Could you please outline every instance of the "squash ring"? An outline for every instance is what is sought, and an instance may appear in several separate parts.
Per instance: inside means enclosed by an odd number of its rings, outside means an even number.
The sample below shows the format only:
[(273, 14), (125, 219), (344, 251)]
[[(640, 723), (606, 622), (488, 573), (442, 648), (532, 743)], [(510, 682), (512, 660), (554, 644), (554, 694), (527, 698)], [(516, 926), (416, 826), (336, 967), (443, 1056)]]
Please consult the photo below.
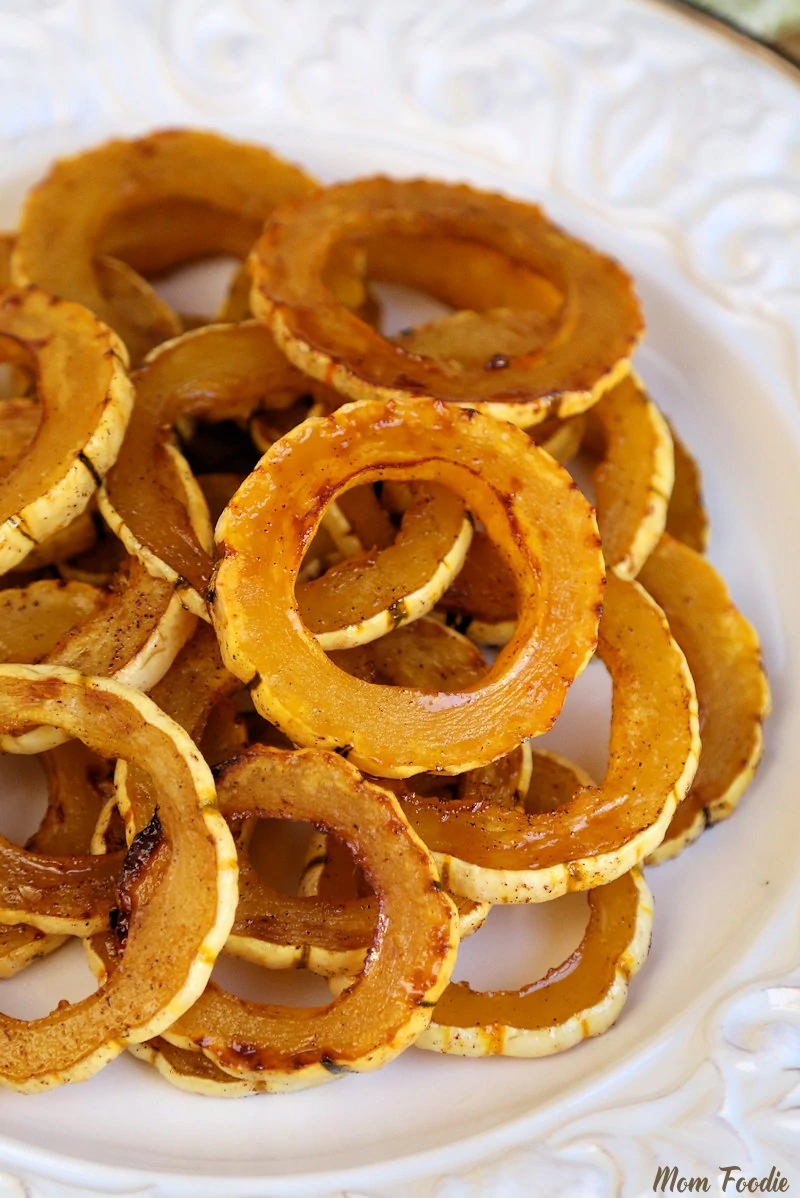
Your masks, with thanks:
[(101, 513), (132, 555), (139, 557), (153, 575), (180, 585), (187, 606), (197, 615), (207, 618), (204, 595), (212, 570), (213, 539), (205, 503), (198, 493), (196, 481), (183, 456), (167, 441), (171, 428), (184, 416), (198, 416), (214, 419), (246, 418), (259, 406), (285, 407), (304, 390), (303, 379), (278, 350), (268, 331), (254, 322), (241, 325), (209, 325), (159, 346), (132, 377), (137, 401), (117, 466), (109, 474), (99, 496)]
[(231, 251), (246, 254), (272, 206), (317, 188), (310, 176), (259, 146), (233, 142), (219, 135), (195, 130), (166, 130), (133, 140), (112, 140), (91, 150), (56, 162), (45, 179), (30, 192), (23, 206), (11, 270), (17, 284), (35, 282), (64, 298), (81, 302), (118, 331), (137, 363), (152, 343), (128, 306), (119, 304), (104, 290), (95, 262), (107, 253), (139, 271), (160, 271), (197, 254)]
[(653, 915), (652, 897), (640, 869), (636, 868), (611, 882), (588, 892), (590, 920), (580, 945), (569, 957), (540, 980), (517, 991), (475, 992), (466, 982), (450, 983), (436, 1006), (431, 1023), (417, 1041), (417, 1047), (431, 1051), (474, 1057), (493, 1055), (530, 1058), (543, 1057), (569, 1049), (582, 1040), (603, 1034), (616, 1020), (627, 999), (629, 979), (643, 966), (649, 952)]
[(368, 967), (351, 990), (326, 1007), (307, 1010), (245, 1002), (210, 984), (194, 1007), (162, 1033), (177, 1047), (199, 1047), (218, 1066), (235, 1077), (259, 1082), (270, 1090), (291, 1090), (328, 1081), (344, 1073), (369, 1071), (381, 1067), (412, 1043), (429, 1021), (432, 1007), (447, 983), (454, 962), (458, 936), (455, 908), (440, 887), (429, 855), (408, 826), (391, 794), (361, 779), (358, 771), (335, 755), (313, 749), (290, 752), (255, 745), (223, 769), (218, 778), (229, 814), (306, 820), (343, 838), (352, 848), (380, 895), (381, 913)]
[(625, 580), (636, 577), (664, 530), (674, 479), (673, 445), (669, 427), (636, 373), (632, 371), (605, 394), (588, 414), (589, 427), (598, 430), (604, 443), (600, 461), (593, 471), (596, 510), (606, 565)]
[[(128, 857), (116, 936), (125, 936), (125, 970), (118, 970), (94, 995), (78, 1003), (64, 1005), (42, 1019), (27, 1022), (0, 1015), (0, 1085), (31, 1092), (87, 1078), (122, 1051), (126, 1044), (156, 1036), (189, 1006), (202, 991), (232, 923), (236, 898), (236, 858), (229, 832), (216, 807), (214, 787), (210, 772), (187, 735), (143, 695), (109, 680), (88, 679), (71, 670), (5, 664), (0, 667), (0, 726), (6, 734), (30, 723), (56, 724), (108, 757), (122, 751), (157, 777), (159, 807)], [(180, 928), (174, 924), (174, 911), (181, 911)], [(165, 945), (165, 930), (174, 929)]]
[[(641, 313), (629, 278), (617, 264), (556, 228), (537, 207), (466, 187), (430, 181), (397, 181), (379, 177), (329, 187), (274, 212), (250, 258), (254, 282), (251, 300), (254, 315), (267, 321), (284, 353), (302, 370), (353, 399), (400, 399), (423, 396), (459, 402), (529, 426), (549, 415), (569, 416), (588, 408), (625, 368), (642, 330)], [(408, 352), (386, 338), (337, 301), (323, 278), (326, 262), (335, 247), (355, 241), (370, 245), (381, 238), (391, 243), (392, 234), (465, 238), (543, 275), (566, 297), (561, 323), (555, 336), (543, 349), (515, 357), (500, 355), (479, 367), (447, 366), (435, 359)]]
[(155, 1068), (159, 1075), (176, 1088), (189, 1093), (215, 1098), (241, 1098), (265, 1091), (266, 1087), (244, 1079), (237, 1079), (220, 1069), (200, 1051), (178, 1048), (162, 1037), (157, 1037), (146, 1042), (127, 1046), (129, 1053), (135, 1058)]
[(696, 772), (700, 745), (696, 692), (685, 657), (671, 635), (664, 615), (639, 584), (609, 576), (598, 653), (611, 674), (614, 690), (608, 772), (601, 787), (586, 785), (556, 810), (532, 814), (518, 807), (503, 810), (489, 803), (469, 812), (454, 812), (433, 800), (406, 805), (407, 818), (434, 854), (444, 887), (466, 897), (498, 903), (547, 901), (569, 891), (590, 889), (613, 880), (643, 861), (662, 841), (677, 807), (688, 791)]
[[(372, 775), (405, 778), (428, 769), (457, 774), (488, 763), (550, 726), (560, 710), (566, 690), (593, 653), (604, 576), (593, 512), (566, 472), (515, 428), (466, 409), (435, 401), (347, 404), (328, 418), (309, 421), (269, 450), (222, 515), (216, 530), (221, 557), (212, 589), (214, 622), (227, 667), (249, 685), (257, 709), (295, 743), (334, 748)], [(434, 695), (410, 688), (379, 688), (345, 675), (332, 663), (300, 620), (293, 586), (304, 552), (327, 504), (356, 477), (362, 482), (410, 478), (437, 481), (461, 494), (496, 542), (504, 544), (524, 600), (515, 635), (481, 684), (467, 690)], [(262, 565), (264, 544), (270, 544), (269, 566)]]
[[(239, 905), (233, 929), (224, 949), (227, 953), (270, 969), (304, 968), (325, 977), (362, 972), (373, 940), (378, 913), (376, 901), (371, 895), (355, 895), (340, 903), (327, 901), (316, 894), (317, 871), (304, 871), (301, 893), (297, 896), (278, 893), (261, 880), (248, 859), (246, 846), (239, 845)], [(449, 895), (458, 915), (459, 938), (463, 940), (481, 927), (489, 912), (489, 905)], [(316, 832), (309, 841), (309, 861), (329, 862), (345, 851), (338, 840)], [(226, 815), (224, 784), (219, 791), (221, 812)]]
[(664, 611), (675, 639), (685, 654), (695, 682), (702, 719), (702, 753), (692, 788), (674, 815), (663, 841), (650, 855), (647, 862), (654, 864), (673, 858), (701, 835), (705, 828), (731, 816), (754, 775), (763, 752), (763, 723), (771, 710), (770, 690), (762, 663), (759, 639), (752, 625), (733, 604), (723, 579), (704, 557), (676, 539), (664, 535), (645, 565), (641, 581)]
[[(374, 936), (376, 912), (373, 903), (356, 903), (349, 911), (331, 910), (307, 899), (278, 894), (259, 878), (249, 861), (244, 837), (237, 845), (239, 860), (239, 904), (233, 928), (224, 951), (268, 968), (285, 969), (301, 965), (325, 976), (346, 971), (357, 972), (363, 967), (365, 953)], [(214, 633), (202, 624), (151, 696), (165, 713), (186, 729), (197, 743), (207, 730), (209, 717), (239, 683), (222, 667)], [(129, 814), (146, 801), (139, 789), (144, 781), (140, 772), (123, 765), (115, 776), (119, 807)], [(484, 921), (489, 904), (476, 904), (454, 899), (460, 918), (461, 935), (467, 935)], [(224, 816), (225, 784), (218, 790), (218, 800)], [(99, 840), (95, 851), (103, 851)]]
[(370, 643), (399, 627), (411, 623), (431, 611), (465, 561), (473, 533), (473, 525), (460, 500), (445, 489), (431, 486), (417, 488), (393, 543), (381, 549), (361, 551), (330, 568), (318, 578), (298, 585), (296, 592), (301, 619), (314, 634), (321, 648), (330, 652)]
[(114, 333), (88, 311), (77, 304), (60, 301), (37, 288), (5, 291), (0, 298), (0, 346), (4, 358), (35, 369), (42, 418), (29, 448), (0, 482), (0, 574), (16, 567), (34, 547), (71, 523), (83, 510), (117, 456), (134, 401), (125, 370), (124, 349)]

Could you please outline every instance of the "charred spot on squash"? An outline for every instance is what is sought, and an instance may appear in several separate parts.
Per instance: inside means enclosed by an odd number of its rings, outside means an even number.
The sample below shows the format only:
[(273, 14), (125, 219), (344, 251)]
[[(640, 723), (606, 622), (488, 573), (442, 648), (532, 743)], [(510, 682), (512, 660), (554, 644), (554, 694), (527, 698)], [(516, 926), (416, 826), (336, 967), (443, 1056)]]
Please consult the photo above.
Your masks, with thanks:
[(111, 925), (115, 933), (120, 946), (124, 947), (127, 940), (131, 916), (135, 910), (137, 891), (146, 873), (165, 842), (164, 830), (156, 807), (150, 820), (133, 839), (125, 855), (118, 885), (118, 903), (115, 909), (116, 915)]
[(353, 1072), (348, 1066), (336, 1061), (327, 1054), (323, 1054), (320, 1058), (320, 1063), (326, 1071), (335, 1076), (339, 1076)]

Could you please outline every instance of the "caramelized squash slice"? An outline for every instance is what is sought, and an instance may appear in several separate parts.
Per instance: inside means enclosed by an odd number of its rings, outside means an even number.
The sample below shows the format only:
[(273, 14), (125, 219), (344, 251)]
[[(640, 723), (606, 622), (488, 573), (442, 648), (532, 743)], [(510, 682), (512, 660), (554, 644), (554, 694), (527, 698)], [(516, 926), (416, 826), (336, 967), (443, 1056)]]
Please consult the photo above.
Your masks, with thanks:
[[(301, 895), (290, 895), (277, 891), (261, 878), (250, 862), (244, 838), (239, 844), (239, 904), (234, 925), (225, 947), (225, 952), (270, 969), (304, 968), (326, 977), (361, 973), (375, 936), (380, 907), (370, 888), (344, 901), (330, 900), (315, 893), (313, 878), (309, 878)], [(449, 895), (456, 909), (460, 939), (464, 939), (480, 927), (488, 915), (489, 905)], [(317, 833), (311, 838), (309, 852), (330, 862), (346, 851), (339, 840)], [(225, 786), (220, 788), (221, 810), (226, 813)]]
[(82, 306), (58, 300), (36, 287), (6, 291), (0, 295), (0, 356), (3, 361), (21, 365), (34, 374), (41, 415), (32, 441), (0, 480), (0, 574), (17, 567), (32, 549), (71, 523), (84, 509), (118, 454), (134, 400), (124, 367), (123, 348), (114, 333)]
[(273, 206), (316, 189), (316, 184), (303, 172), (259, 146), (236, 143), (218, 135), (196, 130), (166, 130), (133, 140), (114, 140), (56, 163), (44, 180), (30, 192), (23, 207), (11, 271), (19, 285), (34, 282), (62, 297), (83, 303), (116, 330), (129, 348), (133, 362), (139, 362), (153, 343), (146, 328), (127, 304), (115, 303), (98, 274), (97, 260), (108, 254), (142, 273), (159, 272), (198, 255), (230, 252), (244, 256)]
[[(616, 1020), (626, 1000), (629, 980), (642, 966), (649, 950), (653, 913), (652, 898), (638, 867), (629, 873), (588, 893), (590, 919), (581, 943), (569, 957), (538, 980), (513, 991), (477, 992), (465, 982), (450, 983), (436, 1005), (431, 1023), (417, 1041), (417, 1047), (465, 1056), (506, 1055), (535, 1058), (566, 1050), (582, 1040), (603, 1033)], [(583, 771), (553, 754), (535, 753), (532, 784), (525, 808), (530, 813), (552, 810), (570, 800), (581, 787), (591, 783)], [(344, 847), (329, 839), (322, 862), (315, 872), (315, 889), (330, 901), (345, 903), (364, 883)], [(350, 982), (346, 975), (334, 979), (330, 985), (335, 994)]]
[(417, 1041), (418, 1048), (464, 1056), (479, 1057), (493, 1055), (534, 1058), (565, 1051), (585, 1039), (600, 1035), (616, 1021), (627, 998), (630, 978), (640, 970), (649, 953), (653, 916), (652, 897), (639, 869), (635, 869), (611, 882), (588, 892), (590, 919), (581, 943), (567, 959), (549, 971), (545, 976), (517, 990), (478, 992), (465, 982), (451, 983), (437, 1003), (430, 1025)]
[(380, 914), (367, 968), (346, 992), (324, 1008), (283, 1007), (246, 1002), (210, 984), (195, 1006), (163, 1033), (177, 1047), (199, 1046), (210, 1060), (236, 1078), (257, 1081), (270, 1090), (290, 1090), (329, 1081), (342, 1074), (378, 1069), (412, 1043), (429, 1022), (431, 1009), (447, 983), (454, 961), (458, 935), (454, 906), (439, 887), (431, 859), (402, 816), (392, 795), (363, 780), (354, 768), (333, 754), (314, 749), (290, 752), (255, 745), (223, 769), (218, 779), (229, 818), (280, 818), (306, 821), (345, 840), (377, 892)]
[(344, 649), (375, 640), (395, 628), (415, 620), (431, 611), (463, 564), (474, 532), (461, 500), (445, 488), (433, 485), (416, 488), (414, 499), (403, 515), (401, 526), (393, 543), (381, 549), (364, 550), (330, 568), (318, 578), (298, 586), (296, 591), (299, 614), (324, 650)]
[(636, 576), (664, 530), (674, 475), (673, 445), (669, 427), (635, 372), (631, 371), (603, 396), (588, 415), (590, 431), (599, 437), (602, 447), (600, 461), (593, 473), (597, 517), (607, 566), (626, 580)]
[[(552, 724), (572, 679), (583, 669), (594, 649), (604, 570), (592, 511), (565, 471), (518, 430), (477, 413), (436, 402), (398, 402), (352, 404), (287, 436), (265, 455), (224, 512), (217, 529), (220, 557), (213, 594), (213, 617), (227, 667), (249, 685), (256, 708), (294, 742), (333, 748), (372, 774), (405, 778), (428, 769), (451, 774), (486, 765)], [(357, 477), (362, 484), (390, 478), (438, 482), (459, 494), (505, 554), (523, 599), (515, 636), (477, 686), (432, 694), (412, 687), (380, 687), (346, 675), (330, 661), (300, 617), (294, 583), (305, 551), (326, 506)], [(261, 548), (269, 542), (272, 551), (266, 559)]]
[(455, 893), (490, 902), (547, 901), (568, 891), (591, 889), (615, 879), (645, 859), (661, 843), (677, 807), (688, 791), (696, 772), (700, 741), (695, 688), (684, 656), (672, 636), (662, 612), (639, 585), (610, 575), (597, 653), (612, 676), (613, 696), (609, 767), (602, 786), (583, 785), (571, 799), (554, 810), (531, 814), (524, 808), (501, 809), (489, 803), (456, 812), (434, 798), (406, 805), (406, 814), (437, 860), (443, 884)]
[[(83, 583), (42, 580), (25, 588), (0, 591), (0, 610), (6, 618), (0, 635), (0, 652), (6, 661), (42, 662), (74, 668), (88, 675), (106, 676), (147, 691), (166, 673), (175, 657), (194, 629), (195, 622), (169, 584), (153, 578), (134, 560), (117, 570), (110, 590), (102, 592)], [(1, 740), (4, 752), (38, 753), (64, 742), (65, 734), (57, 727), (30, 728), (17, 737), (6, 736)]]
[(266, 1091), (267, 1087), (255, 1081), (238, 1079), (223, 1071), (198, 1049), (190, 1050), (177, 1047), (162, 1037), (156, 1037), (148, 1042), (128, 1045), (129, 1054), (155, 1068), (161, 1077), (176, 1088), (189, 1093), (216, 1098), (239, 1098)]
[[(302, 370), (353, 399), (401, 399), (422, 396), (464, 403), (528, 426), (550, 415), (572, 415), (589, 407), (626, 366), (643, 326), (630, 279), (617, 264), (561, 231), (537, 207), (459, 185), (420, 180), (396, 181), (378, 177), (332, 186), (273, 214), (250, 259), (254, 280), (251, 302), (255, 315), (267, 321), (281, 347)], [(477, 365), (416, 354), (389, 340), (338, 302), (324, 276), (325, 264), (334, 248), (355, 242), (367, 246), (369, 276), (437, 291), (431, 272), (455, 278), (461, 308), (519, 307), (520, 294), (513, 280), (501, 298), (475, 286), (471, 301), (465, 292), (476, 277), (461, 269), (460, 254), (439, 257), (436, 242), (452, 237), (479, 247), (485, 257), (517, 262), (523, 278), (537, 279), (536, 299), (545, 287), (563, 297), (556, 334), (539, 349), (540, 326), (530, 335), (528, 352), (496, 353)]]
[(28, 1092), (87, 1078), (122, 1051), (126, 1044), (156, 1036), (182, 1013), (202, 991), (230, 928), (236, 904), (236, 858), (229, 832), (216, 807), (213, 778), (188, 737), (144, 695), (109, 680), (88, 679), (70, 670), (39, 666), (0, 665), (0, 728), (5, 736), (32, 724), (55, 724), (105, 757), (123, 754), (153, 776), (159, 806), (146, 812), (123, 864), (117, 896), (114, 939), (124, 962), (91, 997), (76, 1003), (63, 1002), (46, 1017), (28, 1021), (0, 1015), (0, 1084)]
[(303, 388), (302, 379), (278, 350), (268, 331), (253, 322), (243, 325), (207, 326), (168, 343), (155, 352), (133, 377), (137, 401), (119, 461), (107, 479), (100, 497), (101, 511), (130, 553), (140, 558), (154, 576), (181, 583), (186, 603), (195, 614), (205, 616), (205, 594), (213, 564), (209, 514), (194, 518), (187, 498), (197, 487), (182, 457), (167, 443), (172, 428), (182, 417), (197, 416), (214, 420), (248, 417), (258, 406), (286, 407)]
[(770, 710), (770, 691), (762, 663), (759, 640), (752, 625), (733, 604), (724, 581), (710, 563), (692, 548), (665, 534), (644, 567), (640, 580), (664, 611), (674, 637), (685, 654), (697, 689), (702, 729), (702, 749), (699, 766), (691, 790), (674, 815), (662, 844), (649, 857), (650, 862), (664, 861), (677, 855), (709, 826), (731, 816), (754, 775), (763, 751), (762, 725)]
[(707, 550), (710, 526), (708, 513), (703, 500), (701, 471), (698, 463), (675, 430), (674, 425), (670, 424), (674, 455), (674, 483), (667, 511), (666, 532), (700, 554)]

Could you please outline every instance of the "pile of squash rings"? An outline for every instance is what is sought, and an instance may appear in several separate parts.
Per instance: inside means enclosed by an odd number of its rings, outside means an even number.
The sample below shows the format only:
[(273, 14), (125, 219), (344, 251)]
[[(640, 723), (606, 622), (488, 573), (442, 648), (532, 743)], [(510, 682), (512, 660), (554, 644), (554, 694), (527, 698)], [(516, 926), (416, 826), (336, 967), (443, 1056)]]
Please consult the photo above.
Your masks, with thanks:
[[(295, 1089), (382, 1067), (409, 1046), (462, 1055), (547, 1056), (611, 1027), (649, 950), (654, 906), (641, 867), (673, 857), (734, 810), (758, 763), (770, 699), (756, 635), (704, 554), (709, 533), (697, 466), (630, 364), (644, 324), (631, 279), (616, 262), (556, 227), (538, 207), (461, 185), (372, 177), (326, 187), (264, 148), (193, 130), (174, 130), (106, 144), (58, 162), (26, 198), (17, 231), (0, 242), (0, 347), (9, 382), (0, 417), (0, 750), (41, 759), (49, 802), (40, 826), (23, 848), (0, 837), (0, 977), (10, 977), (78, 937), (98, 982), (94, 995), (28, 1021), (0, 1015), (0, 1084), (27, 1092), (87, 1078), (127, 1049), (179, 1088), (220, 1097)], [(587, 892), (590, 916), (581, 943), (562, 964), (519, 990), (483, 992), (450, 980), (461, 936), (479, 935), (493, 904), (550, 902), (571, 891)], [(608, 766), (603, 780), (535, 744), (557, 721), (570, 685), (597, 656), (614, 688)], [(331, 1002), (315, 1008), (247, 1002), (209, 978), (220, 952), (273, 969), (305, 968), (329, 979)], [(241, 263), (214, 322), (170, 308), (151, 281), (184, 263), (219, 254)], [(390, 337), (383, 332), (376, 282), (412, 287), (448, 306), (448, 314)], [(293, 886), (277, 883), (268, 862), (283, 853), (279, 820), (308, 828)], [(564, 465), (591, 481), (592, 504)]]

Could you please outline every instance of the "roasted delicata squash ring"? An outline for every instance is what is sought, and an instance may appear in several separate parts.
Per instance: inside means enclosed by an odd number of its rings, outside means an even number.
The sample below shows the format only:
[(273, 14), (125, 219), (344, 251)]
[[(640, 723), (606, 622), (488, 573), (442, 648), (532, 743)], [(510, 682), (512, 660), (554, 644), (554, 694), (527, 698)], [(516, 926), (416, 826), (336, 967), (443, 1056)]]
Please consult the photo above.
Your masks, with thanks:
[[(104, 785), (110, 781), (110, 766), (79, 741), (73, 740), (41, 756), (48, 787), (48, 806), (39, 829), (27, 842), (26, 849), (31, 852), (56, 856), (88, 854), (95, 825), (105, 797)], [(0, 927), (0, 978), (13, 976), (34, 961), (52, 953), (65, 942), (67, 936), (44, 932), (28, 923)]]
[[(111, 590), (104, 592), (82, 583), (43, 579), (25, 588), (0, 591), (0, 611), (6, 618), (0, 637), (0, 651), (5, 661), (39, 662), (77, 669), (87, 675), (107, 676), (141, 690), (149, 690), (161, 679), (195, 628), (195, 618), (187, 612), (170, 584), (151, 577), (140, 563), (132, 560), (116, 573)], [(59, 727), (38, 727), (16, 736), (0, 736), (0, 746), (4, 752), (38, 753), (62, 743), (67, 737)]]
[[(117, 310), (126, 326), (136, 326), (143, 350), (151, 348), (163, 341), (178, 335), (182, 330), (182, 322), (150, 284), (122, 260), (102, 255), (95, 260), (95, 267), (98, 284), (110, 308)], [(11, 261), (16, 238), (14, 234), (0, 235), (0, 287), (9, 287), (13, 285)]]
[(664, 611), (675, 639), (685, 654), (695, 682), (702, 719), (702, 753), (693, 786), (675, 814), (663, 842), (648, 858), (653, 864), (673, 857), (699, 837), (705, 827), (730, 817), (752, 779), (763, 752), (762, 724), (771, 710), (770, 691), (761, 660), (759, 639), (752, 625), (733, 604), (723, 579), (706, 559), (683, 543), (665, 535), (646, 563), (641, 581)]
[(16, 283), (37, 283), (58, 295), (84, 304), (116, 330), (129, 348), (133, 361), (139, 361), (152, 343), (127, 306), (112, 302), (98, 274), (97, 260), (104, 255), (114, 256), (140, 272), (160, 271), (199, 254), (227, 252), (245, 254), (273, 206), (316, 189), (316, 184), (303, 172), (261, 147), (234, 142), (215, 134), (192, 130), (165, 130), (134, 140), (115, 140), (56, 163), (46, 178), (27, 195), (11, 265)]
[(710, 528), (708, 514), (703, 501), (701, 470), (698, 463), (676, 432), (674, 425), (670, 424), (674, 455), (674, 482), (667, 511), (666, 533), (699, 553), (704, 553), (707, 548)]
[[(0, 422), (0, 476), (8, 473), (20, 460), (30, 445), (39, 427), (43, 410), (42, 406), (32, 398), (10, 398), (2, 401), (2, 418)], [(95, 522), (89, 510), (82, 512), (66, 526), (48, 537), (26, 554), (20, 565), (20, 569), (26, 572), (34, 571), (90, 549), (97, 540), (97, 532)]]
[[(191, 547), (190, 552), (197, 546), (201, 554), (210, 557), (213, 544), (213, 532), (205, 498), (187, 460), (175, 445), (164, 444), (161, 455), (162, 477), (170, 479), (169, 489), (162, 492), (162, 499), (168, 494), (176, 496), (175, 507), (182, 506), (180, 526), (172, 534), (176, 543), (182, 539)], [(135, 535), (130, 526), (109, 500), (105, 491), (101, 490), (98, 496), (98, 505), (107, 525), (119, 539), (132, 558), (136, 559), (154, 580), (165, 583), (172, 588), (188, 612), (205, 620), (209, 618), (204, 600), (185, 576), (176, 572)]]
[[(461, 185), (371, 178), (331, 187), (274, 213), (250, 259), (254, 280), (251, 302), (255, 315), (268, 321), (282, 349), (302, 370), (353, 399), (392, 399), (425, 396), (459, 402), (529, 425), (550, 415), (570, 416), (589, 407), (626, 366), (642, 330), (641, 313), (629, 278), (616, 263), (562, 232), (547, 220), (539, 208)], [(324, 278), (325, 262), (335, 247), (356, 241), (366, 246), (372, 276), (425, 287), (425, 275), (437, 255), (424, 246), (426, 239), (456, 237), (520, 264), (526, 274), (541, 277), (564, 298), (557, 333), (540, 349), (538, 330), (533, 351), (512, 357), (497, 353), (476, 367), (411, 353), (386, 338), (337, 301)], [(409, 235), (418, 237), (422, 252), (400, 254), (401, 268), (391, 254), (381, 257), (381, 244)], [(516, 306), (516, 294), (501, 298), (496, 306), (478, 287), (473, 302), (461, 307)], [(460, 274), (459, 256), (449, 259), (449, 272)]]
[(324, 650), (343, 649), (369, 642), (430, 612), (463, 564), (474, 530), (460, 499), (444, 487), (418, 487), (415, 498), (404, 514), (395, 542), (386, 548), (364, 551), (335, 565), (318, 578), (298, 586), (296, 591), (299, 615)]
[(163, 677), (181, 648), (192, 634), (196, 621), (184, 608), (169, 584), (151, 577), (137, 561), (130, 561), (119, 570), (102, 603), (87, 621), (67, 635), (48, 657), (49, 663), (73, 667), (89, 675), (109, 676), (124, 684), (147, 692)]
[(27, 450), (0, 481), (0, 574), (17, 566), (33, 548), (69, 524), (83, 511), (118, 453), (134, 401), (124, 367), (124, 350), (113, 332), (79, 304), (63, 302), (35, 287), (7, 291), (0, 295), (0, 353), (4, 360), (23, 365), (35, 373), (42, 418)]
[[(662, 612), (639, 585), (610, 575), (597, 653), (612, 676), (613, 698), (608, 772), (602, 786), (583, 785), (569, 801), (554, 810), (531, 814), (527, 805), (504, 810), (489, 803), (456, 812), (434, 799), (406, 804), (406, 814), (437, 860), (443, 885), (464, 897), (493, 902), (547, 901), (569, 891), (590, 889), (613, 880), (637, 865), (661, 843), (677, 807), (690, 788), (696, 769), (700, 743), (695, 688), (684, 656), (671, 634)], [(535, 756), (533, 778), (534, 786), (537, 775)]]
[(588, 892), (590, 919), (580, 944), (565, 961), (551, 969), (544, 977), (518, 990), (478, 992), (464, 982), (450, 983), (435, 1007), (432, 1021), (417, 1041), (417, 1047), (433, 1051), (475, 1057), (494, 1055), (534, 1058), (565, 1051), (585, 1039), (603, 1034), (617, 1019), (626, 1001), (630, 978), (640, 970), (649, 953), (653, 916), (652, 897), (640, 869), (634, 869), (611, 882)]
[(131, 553), (141, 558), (152, 574), (183, 585), (185, 602), (196, 615), (205, 615), (205, 595), (213, 564), (209, 519), (189, 510), (187, 495), (194, 494), (193, 478), (181, 455), (167, 443), (171, 428), (184, 416), (198, 416), (209, 419), (247, 418), (257, 406), (286, 407), (303, 389), (303, 379), (277, 348), (268, 330), (254, 322), (241, 325), (209, 325), (161, 346), (132, 377), (137, 400), (118, 463), (107, 478), (100, 497), (101, 512)]
[(203, 990), (216, 957), (229, 932), (236, 903), (236, 857), (230, 834), (216, 807), (212, 775), (186, 734), (145, 696), (110, 680), (88, 679), (71, 670), (5, 664), (0, 667), (0, 726), (6, 735), (29, 725), (54, 723), (108, 758), (123, 752), (127, 759), (147, 770), (157, 782), (158, 806), (138, 828), (121, 873), (114, 934), (124, 962), (91, 997), (74, 1004), (64, 1003), (45, 1017), (27, 1022), (0, 1015), (0, 1083), (19, 1090), (33, 1091), (89, 1077), (129, 1044), (156, 1036), (189, 1006)]
[(601, 459), (593, 473), (597, 517), (607, 566), (624, 579), (635, 578), (663, 532), (674, 476), (673, 446), (669, 427), (635, 372), (631, 371), (603, 396), (588, 415), (590, 429), (602, 443)]
[[(515, 428), (466, 409), (433, 401), (351, 404), (288, 435), (262, 458), (221, 518), (216, 530), (221, 558), (213, 591), (213, 615), (224, 661), (250, 687), (256, 708), (294, 742), (333, 748), (372, 774), (403, 778), (427, 770), (457, 774), (489, 763), (549, 726), (558, 714), (567, 688), (593, 653), (603, 585), (603, 565), (592, 510), (564, 470)], [(300, 621), (294, 584), (304, 553), (326, 505), (356, 477), (361, 484), (390, 478), (437, 482), (461, 495), (495, 542), (503, 546), (523, 599), (514, 637), (477, 687), (438, 695), (410, 688), (376, 688), (339, 670)], [(268, 564), (260, 547), (271, 543)]]
[[(324, 975), (361, 970), (367, 948), (373, 942), (377, 912), (374, 900), (357, 901), (340, 910), (311, 898), (299, 898), (279, 893), (263, 882), (249, 862), (246, 838), (239, 836), (239, 905), (234, 926), (226, 944), (227, 952), (270, 968), (289, 968), (301, 965)], [(202, 624), (151, 696), (161, 709), (188, 731), (195, 741), (202, 741), (215, 712), (239, 683), (222, 665), (213, 631)], [(117, 772), (117, 791), (121, 808), (128, 814), (147, 804), (147, 778), (139, 771), (124, 767)], [(463, 936), (483, 921), (489, 906), (457, 901)], [(223, 815), (227, 814), (227, 788), (223, 780), (217, 793)]]
[(362, 1072), (379, 1068), (412, 1043), (429, 1021), (431, 1009), (447, 983), (454, 961), (458, 935), (455, 908), (439, 887), (431, 859), (407, 825), (392, 795), (363, 780), (356, 769), (335, 755), (319, 750), (283, 751), (255, 745), (221, 771), (219, 782), (225, 787), (228, 816), (294, 819), (308, 822), (345, 840), (377, 892), (380, 913), (369, 963), (351, 989), (323, 1009), (267, 1006), (241, 1000), (210, 984), (194, 1007), (162, 1034), (179, 1047), (199, 1047), (218, 1066), (235, 1077), (257, 1081), (270, 1090), (290, 1090), (321, 1083), (348, 1072)]

